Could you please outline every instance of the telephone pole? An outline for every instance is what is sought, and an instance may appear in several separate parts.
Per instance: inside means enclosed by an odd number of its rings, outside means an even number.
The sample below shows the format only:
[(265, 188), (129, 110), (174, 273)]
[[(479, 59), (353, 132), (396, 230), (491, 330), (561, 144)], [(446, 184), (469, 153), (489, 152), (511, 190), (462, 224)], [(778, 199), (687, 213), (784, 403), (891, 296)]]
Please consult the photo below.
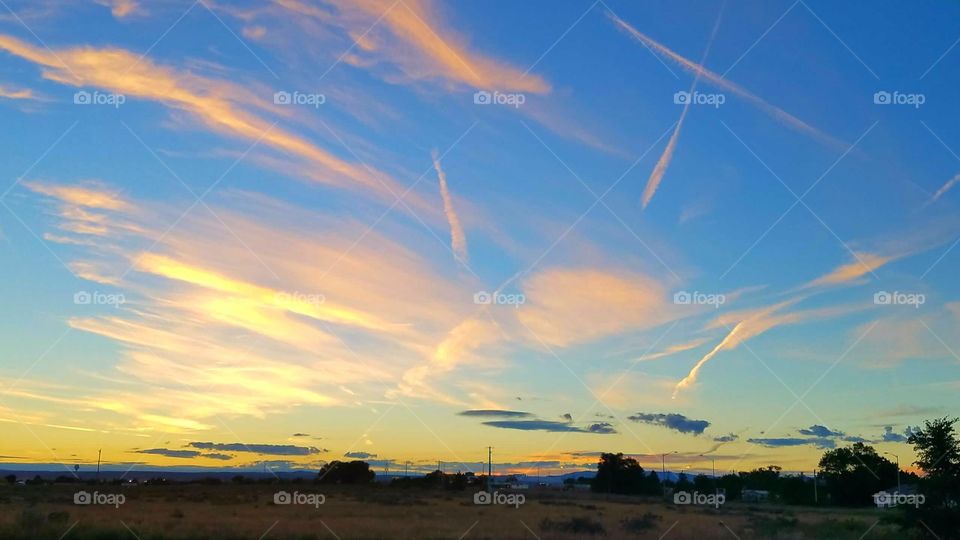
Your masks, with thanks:
[(487, 486), (488, 492), (492, 485), (492, 451), (493, 447), (488, 445), (488, 469), (487, 482)]
[(102, 449), (98, 449), (98, 453), (97, 474), (97, 479), (99, 480), (101, 464), (102, 453)]

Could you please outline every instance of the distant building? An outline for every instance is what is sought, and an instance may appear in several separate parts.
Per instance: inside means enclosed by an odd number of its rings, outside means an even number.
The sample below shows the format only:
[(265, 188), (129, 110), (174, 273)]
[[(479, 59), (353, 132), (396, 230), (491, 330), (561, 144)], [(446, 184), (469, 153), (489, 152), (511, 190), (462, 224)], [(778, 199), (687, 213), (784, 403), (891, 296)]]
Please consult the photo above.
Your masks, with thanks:
[(770, 499), (770, 495), (769, 491), (763, 490), (748, 490), (746, 489), (741, 491), (741, 498), (743, 502), (751, 502), (755, 503), (766, 502)]

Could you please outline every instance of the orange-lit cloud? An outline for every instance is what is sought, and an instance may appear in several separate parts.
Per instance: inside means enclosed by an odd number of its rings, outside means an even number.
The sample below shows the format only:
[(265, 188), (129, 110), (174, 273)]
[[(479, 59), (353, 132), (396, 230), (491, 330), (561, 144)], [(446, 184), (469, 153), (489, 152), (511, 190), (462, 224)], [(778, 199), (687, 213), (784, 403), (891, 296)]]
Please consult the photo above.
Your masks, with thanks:
[(207, 127), (223, 134), (262, 144), (295, 156), (322, 170), (324, 174), (312, 176), (327, 184), (368, 190), (392, 202), (391, 193), (403, 192), (397, 183), (386, 175), (346, 161), (319, 147), (308, 140), (284, 129), (256, 114), (254, 109), (277, 111), (269, 95), (257, 95), (235, 83), (212, 79), (154, 64), (151, 60), (123, 49), (82, 47), (50, 52), (9, 36), (0, 35), (0, 49), (44, 67), (44, 78), (75, 87), (94, 87), (136, 98), (160, 102), (174, 109), (189, 113)]
[(137, 0), (96, 0), (100, 4), (110, 7), (112, 15), (117, 18), (120, 19), (133, 15), (143, 13), (142, 8)]
[[(470, 50), (464, 43), (464, 37), (442, 20), (434, 3), (428, 0), (332, 0), (338, 14), (335, 22), (345, 27), (357, 42), (361, 51), (366, 54), (379, 54), (386, 58), (403, 72), (404, 76), (414, 80), (437, 79), (453, 84), (509, 92), (545, 93), (550, 90), (549, 84), (537, 75), (523, 73), (520, 69)], [(327, 19), (332, 19), (331, 14), (288, 0), (281, 3), (286, 7)], [(379, 19), (379, 24), (389, 31), (391, 37), (382, 36), (377, 27), (370, 28)], [(365, 63), (362, 59), (345, 58), (349, 63)], [(375, 34), (379, 39), (370, 38)]]
[(872, 273), (877, 269), (896, 259), (898, 257), (859, 252), (854, 254), (856, 260), (840, 266), (832, 271), (810, 282), (807, 286), (830, 285), (834, 285), (849, 282), (861, 278), (867, 274)]
[(674, 313), (665, 286), (650, 276), (627, 272), (613, 272), (598, 268), (576, 269), (552, 268), (535, 274), (523, 283), (522, 289), (527, 301), (517, 312), (518, 320), (534, 335), (529, 339), (541, 340), (550, 346), (566, 346), (590, 341), (629, 330), (639, 330), (653, 327), (669, 320)]
[(14, 88), (2, 85), (0, 85), (0, 98), (23, 100), (37, 99), (35, 95), (31, 89), (21, 88)]

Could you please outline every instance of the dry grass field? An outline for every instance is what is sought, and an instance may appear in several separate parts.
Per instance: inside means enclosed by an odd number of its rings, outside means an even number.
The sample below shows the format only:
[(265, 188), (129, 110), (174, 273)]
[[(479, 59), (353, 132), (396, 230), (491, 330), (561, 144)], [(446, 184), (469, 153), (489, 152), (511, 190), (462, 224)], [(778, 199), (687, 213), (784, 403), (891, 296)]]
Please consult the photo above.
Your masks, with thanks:
[[(474, 505), (472, 492), (421, 491), (381, 487), (354, 488), (308, 485), (222, 485), (136, 486), (0, 486), (0, 539), (118, 539), (158, 540), (167, 539), (424, 539), (639, 538), (683, 540), (752, 538), (777, 539), (901, 539), (905, 537), (876, 510), (844, 510), (730, 503), (719, 508), (679, 506), (655, 499), (601, 496), (583, 492), (533, 491), (526, 493), (526, 503), (520, 506)], [(124, 494), (126, 500), (122, 506), (74, 505), (74, 492), (81, 490)], [(281, 489), (291, 493), (325, 493), (325, 502), (319, 506), (274, 504), (274, 493)]]

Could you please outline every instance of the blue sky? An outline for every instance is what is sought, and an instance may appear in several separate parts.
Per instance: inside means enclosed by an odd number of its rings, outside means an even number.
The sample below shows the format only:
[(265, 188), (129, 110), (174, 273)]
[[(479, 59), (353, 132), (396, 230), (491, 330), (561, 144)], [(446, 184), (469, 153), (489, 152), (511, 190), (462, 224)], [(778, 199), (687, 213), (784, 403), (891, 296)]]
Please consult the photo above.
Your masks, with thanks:
[[(0, 240), (4, 284), (0, 419), (17, 434), (0, 442), (0, 454), (19, 462), (85, 462), (101, 446), (114, 462), (159, 465), (239, 466), (282, 457), (303, 466), (361, 451), (397, 461), (476, 463), (489, 443), (498, 447), (504, 465), (539, 461), (585, 465), (602, 449), (634, 453), (651, 466), (659, 453), (676, 450), (692, 464), (705, 452), (738, 469), (776, 462), (796, 471), (814, 465), (823, 449), (861, 438), (905, 456), (904, 433), (923, 419), (956, 411), (958, 377), (957, 194), (952, 181), (958, 170), (956, 6), (884, 2), (867, 9), (825, 2), (721, 3), (609, 2), (442, 4), (421, 0), (267, 4), (107, 1), (78, 5), (52, 1), (12, 2), (0, 18), (1, 177)], [(203, 442), (248, 446), (247, 452), (196, 453)], [(699, 431), (679, 429), (691, 420), (710, 423)], [(670, 423), (633, 420), (669, 414)]]

